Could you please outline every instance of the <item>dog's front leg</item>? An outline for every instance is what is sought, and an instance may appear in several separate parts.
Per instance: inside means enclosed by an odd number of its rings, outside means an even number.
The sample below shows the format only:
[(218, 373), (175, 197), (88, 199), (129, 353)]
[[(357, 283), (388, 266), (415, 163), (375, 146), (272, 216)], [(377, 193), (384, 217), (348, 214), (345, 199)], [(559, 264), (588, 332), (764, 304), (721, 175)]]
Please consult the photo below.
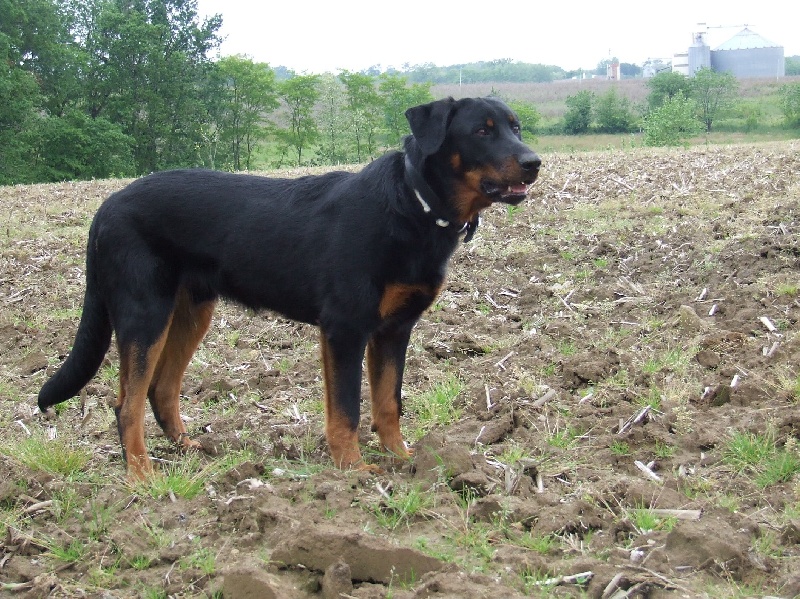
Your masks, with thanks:
[(416, 321), (412, 321), (376, 332), (369, 341), (367, 348), (367, 364), (371, 395), (372, 417), (372, 429), (377, 432), (384, 448), (399, 458), (408, 459), (411, 453), (406, 446), (401, 433), (399, 421), (402, 409), (401, 402), (401, 391), (406, 353), (411, 331)]
[(326, 436), (334, 463), (338, 468), (345, 469), (353, 468), (371, 470), (376, 468), (363, 463), (358, 441), (358, 428), (360, 417), (360, 395), (363, 357), (366, 345), (366, 336), (334, 327), (321, 329), (320, 337), (325, 393), (325, 408)]

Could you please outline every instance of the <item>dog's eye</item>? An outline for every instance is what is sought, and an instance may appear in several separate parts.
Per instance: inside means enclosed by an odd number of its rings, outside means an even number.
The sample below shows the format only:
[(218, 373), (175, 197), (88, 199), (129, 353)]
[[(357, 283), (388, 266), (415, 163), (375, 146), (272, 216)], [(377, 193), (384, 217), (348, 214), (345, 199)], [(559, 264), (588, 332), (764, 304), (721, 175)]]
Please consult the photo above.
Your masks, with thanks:
[(520, 126), (515, 124), (511, 126), (512, 132), (516, 135), (520, 135), (521, 131)]
[(490, 135), (490, 129), (487, 127), (482, 127), (478, 129), (477, 128), (476, 134), (480, 136), (486, 136)]

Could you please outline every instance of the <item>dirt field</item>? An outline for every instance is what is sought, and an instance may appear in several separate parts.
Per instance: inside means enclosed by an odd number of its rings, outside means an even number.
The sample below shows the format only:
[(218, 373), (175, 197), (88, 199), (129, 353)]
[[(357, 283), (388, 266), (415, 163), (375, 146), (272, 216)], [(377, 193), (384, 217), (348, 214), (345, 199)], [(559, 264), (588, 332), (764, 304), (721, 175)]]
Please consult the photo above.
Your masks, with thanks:
[[(315, 330), (265, 314), (253, 315), (234, 305), (221, 305), (210, 332), (186, 374), (183, 405), (189, 429), (206, 451), (199, 455), (179, 455), (148, 414), (148, 443), (164, 474), (148, 485), (126, 485), (114, 418), (116, 359), (113, 353), (84, 393), (47, 421), (35, 409), (35, 394), (71, 346), (83, 295), (83, 248), (90, 218), (99, 204), (121, 181), (0, 188), (0, 424), (0, 595), (14, 597), (267, 597), (450, 598), (509, 597), (793, 597), (800, 593), (800, 146), (793, 144), (545, 155), (543, 173), (521, 211), (492, 208), (473, 242), (457, 250), (446, 290), (414, 331), (406, 370), (404, 431), (417, 450), (414, 464), (395, 467), (384, 456), (371, 455), (388, 473), (376, 476), (332, 470), (322, 434), (321, 382)], [(377, 447), (364, 417), (362, 442)]]

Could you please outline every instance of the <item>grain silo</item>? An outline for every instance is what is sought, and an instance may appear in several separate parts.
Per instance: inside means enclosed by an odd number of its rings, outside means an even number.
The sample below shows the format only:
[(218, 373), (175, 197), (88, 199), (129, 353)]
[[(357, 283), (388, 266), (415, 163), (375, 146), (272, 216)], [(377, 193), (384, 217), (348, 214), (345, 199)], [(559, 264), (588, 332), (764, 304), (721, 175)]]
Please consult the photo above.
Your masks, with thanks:
[(784, 77), (785, 71), (784, 48), (767, 40), (746, 27), (730, 39), (711, 51), (711, 66), (715, 71), (728, 72), (739, 78), (758, 77)]
[(711, 68), (711, 50), (704, 38), (704, 33), (697, 33), (693, 35), (693, 44), (688, 48), (687, 59), (687, 75), (692, 76), (702, 68)]

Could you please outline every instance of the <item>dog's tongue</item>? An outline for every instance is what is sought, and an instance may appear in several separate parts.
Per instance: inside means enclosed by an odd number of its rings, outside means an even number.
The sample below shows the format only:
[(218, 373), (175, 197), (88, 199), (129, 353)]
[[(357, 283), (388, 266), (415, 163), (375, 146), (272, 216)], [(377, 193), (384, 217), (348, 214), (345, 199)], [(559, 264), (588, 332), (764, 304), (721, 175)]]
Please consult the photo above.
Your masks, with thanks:
[(527, 185), (521, 183), (519, 184), (509, 185), (507, 192), (508, 193), (516, 195), (517, 194), (525, 194), (527, 191)]

